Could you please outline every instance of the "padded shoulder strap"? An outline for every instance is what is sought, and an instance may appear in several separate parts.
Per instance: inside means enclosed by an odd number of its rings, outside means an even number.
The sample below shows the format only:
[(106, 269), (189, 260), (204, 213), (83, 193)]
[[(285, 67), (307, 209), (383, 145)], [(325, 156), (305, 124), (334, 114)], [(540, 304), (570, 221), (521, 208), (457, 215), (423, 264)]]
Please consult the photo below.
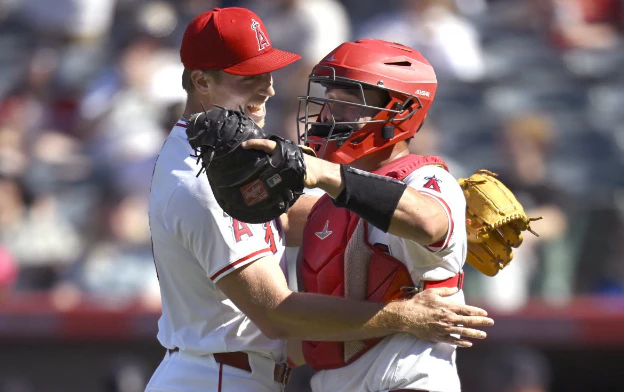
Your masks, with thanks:
[(402, 180), (410, 174), (421, 167), (428, 165), (438, 165), (442, 167), (447, 171), (449, 171), (447, 166), (441, 157), (433, 156), (423, 156), (411, 154), (395, 160), (375, 171), (374, 173), (394, 178), (398, 180)]

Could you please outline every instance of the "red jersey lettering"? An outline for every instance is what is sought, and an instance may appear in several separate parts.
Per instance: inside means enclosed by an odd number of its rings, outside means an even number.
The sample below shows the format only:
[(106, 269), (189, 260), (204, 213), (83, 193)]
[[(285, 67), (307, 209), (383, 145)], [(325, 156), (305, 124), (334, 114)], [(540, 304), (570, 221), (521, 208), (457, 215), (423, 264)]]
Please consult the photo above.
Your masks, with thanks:
[(267, 222), (263, 225), (265, 229), (265, 241), (270, 247), (271, 252), (274, 254), (277, 252), (277, 247), (275, 241), (274, 235), (270, 222)]
[(240, 242), (242, 238), (243, 235), (247, 235), (249, 237), (253, 236), (253, 234), (251, 230), (246, 223), (233, 219), (232, 223), (232, 227), (234, 235), (236, 242)]

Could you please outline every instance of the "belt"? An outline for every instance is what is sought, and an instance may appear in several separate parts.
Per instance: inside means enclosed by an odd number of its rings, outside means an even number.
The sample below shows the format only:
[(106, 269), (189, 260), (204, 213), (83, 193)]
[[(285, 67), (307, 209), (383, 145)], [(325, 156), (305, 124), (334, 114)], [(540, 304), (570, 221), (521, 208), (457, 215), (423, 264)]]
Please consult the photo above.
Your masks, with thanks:
[[(216, 362), (220, 364), (225, 365), (252, 373), (252, 369), (249, 363), (249, 357), (247, 353), (243, 352), (225, 352), (223, 353), (216, 353), (212, 354)], [(288, 382), (291, 372), (291, 368), (286, 364), (277, 364), (276, 362), (273, 374), (275, 381), (284, 385)], [(177, 347), (171, 350), (167, 350), (171, 353), (179, 351)]]
[(463, 271), (450, 278), (444, 280), (436, 281), (422, 281), (416, 286), (404, 286), (400, 289), (403, 293), (408, 294), (416, 294), (424, 290), (432, 288), (446, 287), (451, 288), (458, 287), (456, 288), (462, 289), (464, 280), (464, 273)]

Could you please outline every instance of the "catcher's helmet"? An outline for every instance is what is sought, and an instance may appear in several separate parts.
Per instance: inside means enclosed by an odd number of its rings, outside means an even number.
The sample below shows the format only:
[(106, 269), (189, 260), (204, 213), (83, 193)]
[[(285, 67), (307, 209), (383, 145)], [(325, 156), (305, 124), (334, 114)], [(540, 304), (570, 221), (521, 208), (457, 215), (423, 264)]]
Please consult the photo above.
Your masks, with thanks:
[[(313, 148), (320, 157), (333, 162), (348, 164), (362, 157), (412, 137), (420, 128), (433, 101), (437, 86), (436, 76), (432, 66), (418, 51), (396, 43), (373, 39), (368, 39), (344, 43), (335, 49), (314, 67), (308, 81), (307, 96), (299, 96), (298, 130), (300, 141)], [(326, 107), (331, 111), (330, 102), (380, 110), (370, 121), (337, 121), (332, 114), (330, 123), (321, 123), (320, 112)], [(362, 104), (314, 96), (310, 92), (314, 83), (335, 88), (355, 89), (360, 91)], [(390, 99), (384, 108), (367, 105), (363, 91), (368, 89), (379, 89), (388, 92)], [(310, 105), (318, 105), (319, 111), (311, 114)], [(323, 126), (324, 132), (315, 131), (314, 127)], [(366, 124), (360, 129), (352, 128), (357, 124)]]

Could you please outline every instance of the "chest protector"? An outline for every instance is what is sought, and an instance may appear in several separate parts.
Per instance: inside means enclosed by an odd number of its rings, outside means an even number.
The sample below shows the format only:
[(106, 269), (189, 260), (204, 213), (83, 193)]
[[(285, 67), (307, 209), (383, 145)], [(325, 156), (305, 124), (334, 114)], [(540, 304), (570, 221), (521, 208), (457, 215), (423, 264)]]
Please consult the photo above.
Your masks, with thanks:
[[(388, 253), (387, 245), (371, 245), (368, 240), (368, 224), (354, 213), (346, 209), (335, 207), (329, 195), (323, 195), (315, 205), (311, 211), (304, 229), (304, 242), (299, 253), (298, 268), (299, 290), (353, 299), (380, 302), (386, 302), (403, 297), (401, 287), (414, 285), (405, 265)], [(322, 370), (339, 368), (350, 364), (379, 342), (380, 338), (359, 341), (337, 342), (303, 341), (303, 353), (307, 363), (315, 370)], [(440, 157), (409, 155), (396, 160), (376, 171), (374, 173), (402, 180), (419, 168), (426, 165), (439, 165), (449, 170)]]

